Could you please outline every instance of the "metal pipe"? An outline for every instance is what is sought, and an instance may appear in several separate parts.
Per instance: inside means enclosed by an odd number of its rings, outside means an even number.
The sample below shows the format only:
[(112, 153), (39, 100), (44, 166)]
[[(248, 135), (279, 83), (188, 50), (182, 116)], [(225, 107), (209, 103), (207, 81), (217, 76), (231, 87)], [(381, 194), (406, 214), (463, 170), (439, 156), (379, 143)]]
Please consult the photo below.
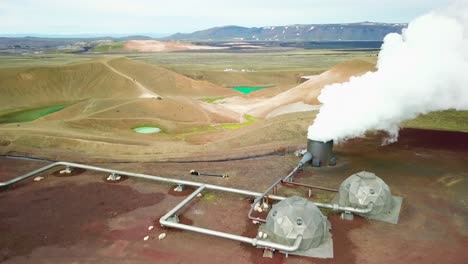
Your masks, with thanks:
[(318, 207), (324, 208), (331, 209), (334, 211), (341, 211), (355, 213), (362, 214), (366, 214), (372, 211), (373, 207), (373, 203), (371, 203), (365, 208), (344, 207), (337, 204), (329, 204), (314, 202), (314, 204)]
[[(136, 178), (163, 182), (167, 183), (178, 184), (197, 187), (206, 186), (204, 188), (218, 191), (234, 193), (248, 196), (257, 197), (257, 203), (273, 188), (277, 185), (277, 184), (269, 188), (266, 192), (262, 193), (245, 190), (226, 187), (215, 185), (189, 181), (173, 179), (139, 173), (135, 173), (93, 166), (76, 163), (59, 161), (61, 162), (55, 162), (20, 176), (4, 182), (0, 182), (0, 187), (6, 187), (32, 177), (38, 174), (56, 167), (61, 166), (84, 169), (94, 171), (106, 173), (114, 173), (120, 175)], [(344, 207), (334, 204), (326, 204), (313, 202), (319, 207), (332, 209), (338, 211), (345, 211), (365, 214), (370, 212), (373, 208), (369, 208), (362, 209), (350, 207)], [(285, 197), (274, 195), (268, 195), (268, 199), (279, 200), (284, 200)], [(290, 174), (283, 179), (289, 178), (299, 167), (296, 167)], [(281, 182), (281, 178), (276, 182)], [(251, 209), (253, 211), (254, 203)]]
[(220, 174), (206, 173), (200, 172), (193, 170), (191, 170), (190, 173), (191, 175), (198, 176), (205, 176), (220, 177), (225, 178), (229, 176), (226, 174)]
[[(286, 177), (282, 178), (281, 178), (276, 181), (266, 190), (259, 196), (255, 199), (250, 208), (248, 214), (248, 218), (251, 220), (266, 223), (266, 220), (261, 218), (251, 216), (254, 210), (256, 204), (260, 202), (261, 198), (262, 199), (272, 190), (280, 183), (284, 181), (288, 181), (290, 177), (291, 177), (296, 173), (298, 169), (302, 167), (302, 163), (298, 163), (300, 164), (294, 168)], [(271, 195), (267, 197), (271, 198)]]
[(204, 185), (201, 186), (193, 192), (185, 199), (175, 207), (163, 216), (160, 220), (161, 225), (163, 225), (162, 221), (165, 221), (170, 217), (176, 214), (179, 210), (193, 199), (207, 187)]
[(191, 194), (162, 217), (161, 217), (159, 222), (163, 226), (175, 228), (190, 231), (209, 235), (228, 239), (242, 242), (252, 244), (250, 245), (256, 246), (270, 248), (286, 252), (293, 252), (299, 249), (299, 247), (302, 241), (302, 236), (299, 235), (296, 239), (294, 244), (291, 246), (260, 240), (256, 238), (251, 238), (228, 233), (213, 230), (199, 227), (182, 224), (170, 221), (168, 219), (179, 211), (183, 207), (191, 201), (201, 192), (207, 187), (203, 184)]
[[(189, 181), (173, 179), (139, 173), (135, 173), (111, 169), (104, 168), (81, 164), (61, 161), (50, 164), (18, 177), (4, 182), (0, 182), (0, 187), (5, 187), (27, 179), (55, 167), (62, 166), (67, 166), (75, 168), (79, 168), (94, 171), (106, 173), (114, 173), (120, 175), (136, 178), (148, 180), (158, 181), (168, 183), (185, 185), (190, 186), (199, 187), (203, 185), (208, 189), (219, 191), (239, 194), (249, 196), (256, 197), (261, 195), (261, 193), (252, 191), (232, 188), (215, 185)], [(282, 200), (286, 198), (284, 197), (272, 195), (268, 198), (275, 200)]]
[(292, 185), (304, 187), (316, 189), (328, 191), (333, 192), (338, 192), (338, 190), (324, 187), (311, 185), (300, 183), (289, 181), (285, 181), (281, 183), (287, 185)]
[(23, 175), (9, 180), (4, 182), (0, 182), (0, 187), (5, 187), (13, 184), (31, 177), (55, 167), (58, 166), (62, 165), (61, 162), (57, 162), (50, 164), (40, 168), (32, 171)]
[(311, 153), (310, 152), (306, 152), (303, 156), (298, 165), (298, 167), (303, 167), (307, 162), (311, 161), (313, 157)]
[[(209, 189), (240, 194), (257, 197), (249, 212), (249, 218), (255, 204), (263, 198), (266, 194), (277, 186), (279, 182), (289, 179), (301, 166), (301, 163), (286, 177), (277, 181), (264, 192), (262, 193), (213, 185), (181, 180), (170, 179), (151, 175), (116, 170), (69, 162), (56, 162), (4, 182), (0, 182), (0, 187), (5, 187), (27, 179), (57, 166), (63, 166), (75, 168), (79, 168), (99, 172), (110, 173), (132, 177), (163, 182), (194, 186), (198, 187), (195, 191), (162, 217), (160, 220), (161, 225), (219, 237), (246, 243), (260, 247), (269, 248), (285, 252), (293, 252), (298, 250), (302, 241), (302, 236), (299, 235), (292, 246), (281, 244), (271, 242), (232, 234), (213, 230), (168, 221), (167, 219), (175, 214), (184, 206), (196, 197), (199, 193), (205, 189)], [(349, 212), (367, 213), (372, 210), (372, 203), (367, 209), (360, 209), (348, 207), (341, 207), (335, 204), (323, 204), (313, 202), (319, 207), (330, 208), (334, 210), (341, 210)], [(269, 198), (277, 200), (282, 200), (286, 198), (280, 196), (272, 195)]]
[[(281, 178), (276, 181), (265, 191), (260, 196), (255, 199), (251, 206), (247, 215), (250, 220), (259, 222), (266, 223), (266, 219), (261, 218), (252, 216), (255, 206), (262, 199), (272, 190), (276, 188), (279, 183), (296, 184), (289, 180), (297, 171), (300, 168), (305, 164), (304, 161), (307, 162), (307, 160), (311, 159), (311, 156), (302, 159), (300, 163), (285, 177), (281, 179)], [(328, 204), (313, 202), (317, 207), (326, 208), (331, 209), (335, 211), (342, 211), (355, 213), (364, 214), (368, 213), (373, 209), (373, 204), (371, 204), (366, 208), (360, 209), (362, 208), (344, 207), (340, 206), (337, 204)], [(332, 191), (338, 191), (336, 190), (321, 187), (318, 188), (326, 189)], [(270, 198), (272, 196), (267, 196)]]
[(214, 236), (228, 239), (250, 244), (254, 246), (258, 246), (268, 248), (270, 248), (286, 252), (293, 252), (298, 250), (302, 241), (302, 236), (299, 235), (296, 239), (294, 244), (291, 246), (280, 244), (262, 240), (258, 240), (257, 238), (251, 238), (237, 235), (218, 231), (197, 227), (178, 223), (167, 221), (161, 221), (160, 219), (160, 223), (165, 226), (184, 230)]
[(212, 174), (204, 173), (200, 173), (197, 175), (195, 176), (208, 176), (213, 177), (226, 178), (227, 176), (227, 174)]

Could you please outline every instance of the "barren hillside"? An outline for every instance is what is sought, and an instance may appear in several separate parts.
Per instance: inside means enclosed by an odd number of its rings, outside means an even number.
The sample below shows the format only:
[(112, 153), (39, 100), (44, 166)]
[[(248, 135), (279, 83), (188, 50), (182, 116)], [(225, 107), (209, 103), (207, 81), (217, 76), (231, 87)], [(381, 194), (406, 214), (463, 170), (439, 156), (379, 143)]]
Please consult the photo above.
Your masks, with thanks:
[[(324, 86), (333, 83), (347, 81), (351, 76), (360, 75), (364, 73), (375, 69), (375, 65), (366, 61), (358, 60), (354, 60), (340, 64), (325, 72), (319, 75), (310, 77), (310, 79), (303, 83), (286, 91), (282, 91), (276, 94), (270, 94), (266, 91), (256, 96), (254, 92), (250, 96), (226, 98), (220, 102), (223, 106), (234, 111), (245, 113), (262, 118), (292, 112), (309, 111), (317, 108), (312, 107), (319, 104), (317, 97)], [(272, 92), (278, 92), (278, 90), (272, 90)]]

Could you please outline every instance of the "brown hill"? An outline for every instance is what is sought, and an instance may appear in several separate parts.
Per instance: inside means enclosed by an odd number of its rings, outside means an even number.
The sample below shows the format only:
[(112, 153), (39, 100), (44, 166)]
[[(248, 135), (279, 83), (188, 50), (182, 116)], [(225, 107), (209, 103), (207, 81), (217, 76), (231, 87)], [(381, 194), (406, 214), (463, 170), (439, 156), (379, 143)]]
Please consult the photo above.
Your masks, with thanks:
[(227, 96), (239, 94), (234, 91), (205, 81), (197, 81), (163, 68), (131, 60), (127, 58), (119, 58), (108, 61), (109, 65), (133, 78), (150, 90), (162, 96), (185, 96), (197, 98)]
[(147, 119), (156, 118), (173, 122), (179, 122), (195, 124), (205, 123), (205, 124), (234, 122), (238, 122), (241, 118), (239, 114), (228, 110), (223, 109), (219, 106), (212, 105), (188, 98), (177, 97), (179, 98), (165, 98), (162, 100), (142, 98), (128, 101), (100, 111), (96, 111), (88, 117), (92, 118), (113, 119), (132, 119), (130, 118), (140, 119), (149, 118)]
[(358, 60), (353, 60), (338, 65), (327, 71), (319, 75), (311, 77), (308, 81), (290, 89), (279, 93), (273, 96), (269, 95), (266, 98), (265, 94), (256, 97), (254, 93), (248, 97), (242, 97), (230, 98), (223, 100), (223, 106), (234, 111), (249, 114), (258, 117), (270, 117), (275, 115), (293, 112), (313, 110), (313, 106), (319, 104), (317, 98), (321, 90), (325, 85), (334, 83), (347, 81), (352, 76), (360, 75), (364, 73), (375, 69), (375, 65), (369, 62)]
[(91, 99), (116, 99), (149, 98), (161, 96), (214, 97), (233, 95), (234, 91), (203, 81), (196, 81), (174, 72), (147, 64), (132, 61), (125, 58), (120, 59), (100, 58), (89, 61), (61, 66), (39, 67), (25, 67), (0, 69), (0, 110), (30, 108), (54, 104), (71, 103)]
[(139, 97), (141, 93), (135, 83), (128, 79), (114, 72), (100, 60), (94, 60), (83, 63), (79, 63), (71, 65), (46, 67), (32, 67), (8, 68), (0, 70), (0, 108), (5, 109), (31, 107), (68, 102), (75, 102), (92, 98), (126, 98)]
[[(218, 158), (238, 151), (252, 155), (292, 143), (297, 144), (302, 142), (308, 125), (313, 118), (314, 112), (286, 114), (292, 112), (300, 112), (315, 103), (316, 97), (324, 85), (347, 80), (351, 76), (373, 69), (373, 64), (360, 61), (353, 61), (338, 66), (296, 87), (271, 90), (276, 93), (227, 98), (220, 104), (211, 104), (202, 102), (196, 98), (203, 97), (227, 96), (238, 93), (209, 83), (196, 81), (161, 68), (125, 59), (99, 59), (88, 62), (58, 67), (24, 68), (0, 70), (0, 75), (5, 77), (0, 85), (1, 101), (13, 109), (16, 102), (29, 106), (68, 100), (74, 104), (62, 110), (31, 122), (2, 124), (0, 128), (0, 152), (5, 153), (31, 153), (56, 159), (64, 159), (78, 155), (85, 158), (135, 160), (161, 160), (190, 155), (197, 157), (207, 156)], [(219, 125), (223, 123), (238, 123), (245, 113), (267, 118), (245, 126)], [(161, 127), (162, 134), (138, 134), (131, 129), (137, 126), (154, 126)], [(16, 83), (21, 89), (14, 90)]]

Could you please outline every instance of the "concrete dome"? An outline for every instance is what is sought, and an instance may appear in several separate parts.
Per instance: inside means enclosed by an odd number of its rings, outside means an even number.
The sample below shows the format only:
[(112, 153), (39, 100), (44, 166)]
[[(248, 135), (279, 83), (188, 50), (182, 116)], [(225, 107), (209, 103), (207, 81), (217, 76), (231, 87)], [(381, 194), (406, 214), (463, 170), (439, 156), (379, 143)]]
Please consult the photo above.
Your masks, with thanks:
[(274, 205), (267, 216), (265, 228), (269, 239), (273, 242), (290, 245), (293, 245), (298, 235), (302, 235), (303, 239), (299, 249), (304, 250), (314, 247), (318, 247), (324, 240), (325, 235), (327, 231), (327, 226), (326, 219), (316, 205), (304, 198), (296, 196), (289, 197)]
[(339, 195), (338, 193), (339, 200), (338, 202), (340, 206), (348, 206), (358, 208), (367, 208), (370, 203), (373, 203), (373, 208), (369, 215), (377, 215), (391, 211), (393, 204), (392, 194), (387, 184), (373, 173), (363, 171), (352, 175), (345, 180), (341, 185), (339, 189)]

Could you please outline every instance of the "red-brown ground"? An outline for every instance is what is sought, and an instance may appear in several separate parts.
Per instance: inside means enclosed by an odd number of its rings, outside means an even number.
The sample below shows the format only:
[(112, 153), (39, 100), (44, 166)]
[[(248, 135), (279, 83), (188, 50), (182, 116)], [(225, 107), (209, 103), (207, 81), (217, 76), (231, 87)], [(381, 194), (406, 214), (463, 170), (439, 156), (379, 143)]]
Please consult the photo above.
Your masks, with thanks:
[[(48, 177), (38, 182), (29, 180), (0, 192), (0, 262), (5, 263), (268, 263), (465, 263), (468, 258), (468, 161), (467, 134), (414, 130), (403, 130), (398, 143), (380, 147), (381, 135), (351, 141), (335, 148), (339, 164), (335, 167), (315, 169), (307, 166), (297, 181), (336, 189), (347, 176), (362, 170), (372, 171), (385, 180), (394, 194), (404, 198), (399, 224), (395, 225), (356, 217), (354, 221), (343, 221), (335, 214), (328, 215), (332, 225), (335, 259), (325, 260), (275, 254), (274, 259), (262, 258), (262, 250), (236, 242), (189, 232), (162, 228), (157, 224), (157, 220), (185, 197), (175, 195), (171, 190), (176, 186), (131, 179), (115, 184), (109, 184), (102, 181), (104, 175), (87, 171), (72, 177)], [(257, 159), (217, 162), (177, 163), (100, 163), (94, 165), (119, 169), (260, 191), (265, 190), (275, 179), (284, 176), (299, 160), (290, 156)], [(202, 198), (197, 198), (180, 212), (182, 221), (188, 224), (239, 234), (254, 236), (258, 229), (245, 218), (250, 204), (246, 197), (216, 192), (206, 191)], [(45, 165), (40, 162), (1, 158), (0, 163), (0, 182)], [(230, 178), (196, 177), (187, 174), (190, 169), (216, 173), (229, 173)], [(306, 189), (280, 187), (279, 194), (305, 193)], [(164, 240), (157, 240), (162, 231), (168, 235)], [(323, 192), (314, 190), (314, 194), (319, 197)], [(149, 225), (154, 225), (154, 230), (148, 231)], [(147, 235), (151, 238), (147, 241), (142, 240)]]

